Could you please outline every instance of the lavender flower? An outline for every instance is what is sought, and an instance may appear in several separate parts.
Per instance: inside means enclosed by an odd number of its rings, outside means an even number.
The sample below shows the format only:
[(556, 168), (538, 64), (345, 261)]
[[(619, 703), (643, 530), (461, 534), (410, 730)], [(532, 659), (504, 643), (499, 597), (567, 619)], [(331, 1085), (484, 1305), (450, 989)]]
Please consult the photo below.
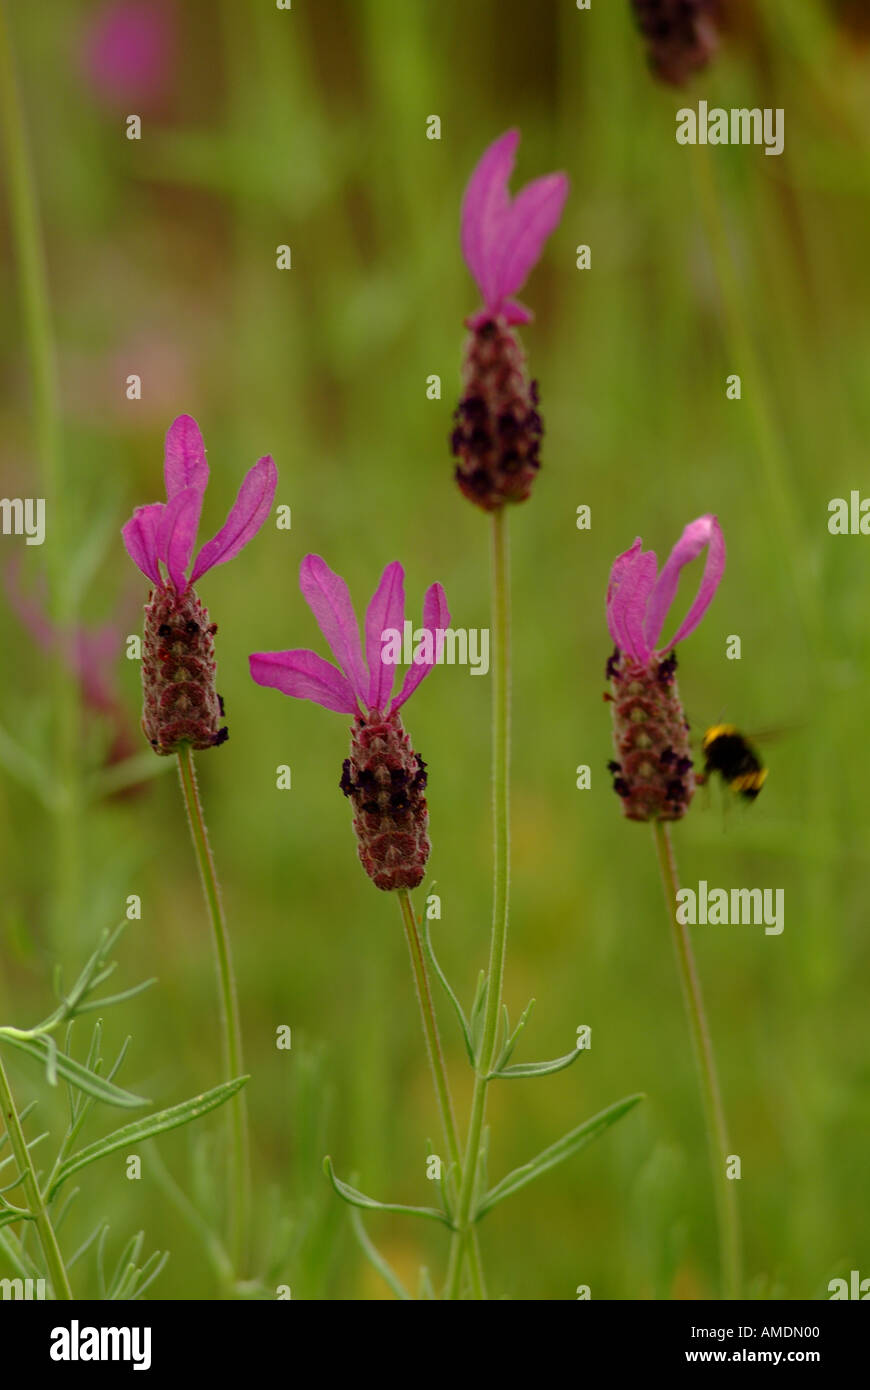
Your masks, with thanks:
[(705, 67), (715, 53), (718, 45), (715, 21), (720, 0), (632, 0), (637, 25), (647, 42), (650, 67), (661, 80), (670, 85), (681, 86), (697, 71)]
[(162, 95), (174, 64), (175, 52), (174, 15), (165, 0), (111, 0), (100, 8), (87, 27), (82, 40), (81, 63), (95, 96), (107, 105), (114, 106), (132, 102), (144, 107), (151, 104)]
[(464, 495), (488, 512), (528, 497), (539, 466), (538, 450), (543, 427), (539, 412), (537, 383), (528, 379), (524, 355), (512, 326), (530, 321), (532, 313), (514, 297), (541, 255), (544, 242), (558, 224), (568, 192), (568, 179), (563, 173), (550, 174), (531, 182), (512, 200), (507, 189), (520, 137), (518, 130), (509, 130), (487, 149), (472, 174), (464, 196), (461, 219), (461, 240), (464, 257), (483, 297), (483, 307), (465, 322), (472, 333), (466, 344), (462, 396), (454, 417), (451, 448), (458, 461), (454, 475)]
[[(613, 562), (606, 602), (608, 628), (616, 646), (605, 671), (612, 684), (613, 729), (616, 760), (609, 765), (625, 816), (635, 821), (681, 819), (694, 795), (695, 780), (688, 738), (688, 726), (677, 690), (675, 645), (694, 632), (711, 602), (725, 569), (725, 545), (717, 517), (707, 514), (688, 524), (659, 574), (655, 552), (643, 551), (640, 538)], [(659, 646), (663, 625), (677, 590), (681, 569), (707, 548), (707, 559), (698, 592), (682, 624), (668, 642)]]
[(196, 555), (189, 578), (186, 573), (194, 547), (209, 471), (203, 442), (197, 423), (189, 416), (179, 416), (166, 435), (165, 470), (167, 502), (138, 507), (122, 531), (128, 554), (154, 586), (146, 606), (142, 669), (144, 700), (143, 729), (155, 752), (164, 756), (178, 752), (186, 743), (196, 750), (215, 746), (227, 740), (228, 729), (219, 727), (224, 710), (214, 685), (216, 669), (213, 638), (217, 630), (192, 586), (210, 569), (235, 557), (260, 529), (270, 511), (278, 476), (271, 456), (263, 456), (247, 473), (223, 527)]
[(403, 631), (405, 618), (404, 571), (398, 561), (387, 565), (367, 609), (365, 621), (365, 655), (361, 646), (358, 624), (347, 584), (317, 555), (307, 555), (301, 565), (300, 586), (337, 664), (337, 668), (309, 649), (251, 654), (250, 668), (253, 681), (296, 698), (308, 699), (328, 709), (353, 715), (350, 757), (344, 761), (340, 788), (351, 801), (360, 860), (377, 887), (384, 890), (416, 887), (421, 881), (430, 850), (427, 806), (424, 792), (427, 781), (426, 764), (413, 749), (398, 712), (437, 661), (450, 618), (442, 585), (433, 583), (424, 596), (422, 632), (418, 632), (414, 660), (397, 695), (392, 697), (396, 665), (385, 657), (385, 634)]

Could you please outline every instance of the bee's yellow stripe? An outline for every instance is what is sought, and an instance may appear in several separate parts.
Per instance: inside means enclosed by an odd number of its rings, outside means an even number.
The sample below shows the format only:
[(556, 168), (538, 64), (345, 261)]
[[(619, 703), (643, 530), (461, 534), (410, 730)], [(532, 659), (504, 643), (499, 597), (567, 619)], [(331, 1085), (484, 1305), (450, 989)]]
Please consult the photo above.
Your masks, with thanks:
[(746, 790), (759, 790), (766, 779), (768, 770), (765, 767), (754, 772), (743, 774), (731, 780), (730, 785), (735, 792)]
[(734, 735), (738, 733), (736, 726), (729, 724), (719, 724), (708, 729), (704, 735), (702, 747), (705, 751), (717, 738), (724, 736)]

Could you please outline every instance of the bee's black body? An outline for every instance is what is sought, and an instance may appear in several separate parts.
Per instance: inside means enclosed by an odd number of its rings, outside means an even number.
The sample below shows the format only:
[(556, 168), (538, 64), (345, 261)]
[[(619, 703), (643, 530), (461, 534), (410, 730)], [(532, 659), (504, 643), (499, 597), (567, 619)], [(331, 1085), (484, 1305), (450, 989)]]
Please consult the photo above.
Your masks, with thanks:
[(754, 749), (745, 737), (732, 725), (716, 725), (707, 730), (702, 744), (705, 760), (704, 777), (715, 771), (732, 790), (746, 799), (753, 800), (757, 797), (767, 776), (767, 771)]

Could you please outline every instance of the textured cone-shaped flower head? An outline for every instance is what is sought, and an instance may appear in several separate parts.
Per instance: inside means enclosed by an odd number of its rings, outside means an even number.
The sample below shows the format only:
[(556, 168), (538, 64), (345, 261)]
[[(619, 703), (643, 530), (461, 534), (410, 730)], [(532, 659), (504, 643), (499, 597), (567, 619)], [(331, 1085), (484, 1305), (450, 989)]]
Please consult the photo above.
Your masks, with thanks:
[(720, 0), (632, 0), (637, 24), (647, 43), (650, 67), (661, 80), (671, 85), (681, 86), (697, 71), (705, 67), (716, 52), (718, 41), (715, 22)]
[(248, 472), (222, 529), (198, 551), (188, 577), (209, 471), (202, 438), (195, 420), (183, 415), (174, 421), (166, 437), (165, 478), (168, 502), (138, 507), (122, 532), (127, 552), (154, 587), (146, 605), (142, 668), (144, 702), (143, 731), (157, 754), (171, 755), (187, 744), (198, 750), (219, 745), (229, 736), (220, 725), (224, 707), (215, 687), (216, 669), (213, 640), (216, 629), (192, 586), (206, 571), (235, 557), (262, 526), (270, 511), (278, 477), (272, 457), (264, 456)]
[(440, 657), (450, 617), (442, 587), (436, 583), (429, 587), (424, 598), (422, 628), (415, 633), (414, 658), (397, 695), (393, 697), (396, 657), (405, 623), (404, 571), (398, 561), (387, 565), (365, 614), (365, 654), (347, 584), (318, 555), (308, 555), (301, 565), (300, 586), (338, 665), (334, 666), (311, 650), (299, 649), (250, 655), (251, 677), (260, 684), (353, 716), (350, 757), (345, 761), (339, 787), (351, 801), (360, 859), (369, 877), (382, 890), (416, 887), (421, 881), (429, 854), (426, 765), (414, 751), (398, 712)]
[(514, 163), (520, 132), (510, 129), (487, 149), (472, 174), (463, 201), (461, 227), (462, 252), (481, 293), (484, 306), (466, 322), (471, 331), (465, 347), (462, 397), (455, 414), (450, 448), (457, 460), (455, 475), (463, 494), (487, 511), (528, 498), (539, 465), (538, 450), (543, 427), (537, 408), (537, 384), (528, 378), (524, 356), (513, 326), (530, 321), (532, 312), (514, 298), (540, 257), (545, 241), (558, 224), (568, 192), (568, 178), (559, 172), (534, 180), (511, 199), (507, 187)]
[[(609, 765), (626, 817), (637, 821), (681, 819), (691, 801), (695, 784), (686, 720), (677, 689), (675, 645), (695, 630), (711, 602), (725, 569), (725, 545), (717, 517), (707, 514), (687, 525), (660, 573), (654, 552), (644, 552), (640, 538), (613, 563), (607, 595), (607, 622), (616, 647), (607, 664), (606, 674), (611, 681), (615, 759)], [(659, 645), (664, 622), (676, 592), (682, 568), (707, 548), (707, 557), (698, 592), (681, 626), (667, 643)]]

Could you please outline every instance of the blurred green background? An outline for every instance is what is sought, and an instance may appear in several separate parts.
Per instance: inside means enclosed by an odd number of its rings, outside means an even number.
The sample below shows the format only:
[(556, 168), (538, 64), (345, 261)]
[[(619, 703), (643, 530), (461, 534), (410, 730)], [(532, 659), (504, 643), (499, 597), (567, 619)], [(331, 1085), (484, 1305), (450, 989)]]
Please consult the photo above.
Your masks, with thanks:
[[(121, 797), (90, 796), (121, 729), (139, 754), (139, 665), (123, 655), (147, 592), (118, 535), (133, 506), (162, 497), (162, 434), (182, 411), (199, 420), (212, 465), (202, 535), (220, 526), (246, 468), (271, 451), (293, 530), (267, 525), (243, 556), (200, 585), (214, 621), (231, 740), (197, 762), (233, 939), (242, 1005), (254, 1146), (258, 1273), (301, 1298), (387, 1298), (388, 1289), (363, 1259), (319, 1165), (329, 1151), (339, 1174), (381, 1199), (427, 1204), (426, 1139), (441, 1140), (397, 905), (362, 874), (338, 777), (348, 744), (345, 718), (253, 686), (246, 661), (252, 650), (324, 645), (297, 587), (300, 558), (316, 550), (346, 578), (361, 610), (387, 560), (404, 561), (411, 617), (433, 579), (444, 583), (455, 627), (489, 626), (487, 522), (454, 488), (447, 445), (467, 315), (478, 300), (457, 246), (460, 195), (482, 149), (511, 124), (523, 132), (514, 187), (556, 168), (572, 178), (567, 210), (523, 296), (537, 315), (523, 335), (547, 430), (534, 497), (511, 515), (514, 589), (513, 903), (505, 992), (512, 1017), (538, 999), (516, 1061), (570, 1051), (578, 1023), (592, 1025), (592, 1050), (564, 1075), (490, 1088), (491, 1174), (497, 1178), (606, 1104), (639, 1089), (648, 1100), (595, 1145), (489, 1215), (481, 1232), (490, 1290), (517, 1299), (571, 1299), (582, 1282), (596, 1298), (709, 1298), (717, 1288), (715, 1225), (701, 1110), (649, 827), (625, 823), (610, 787), (604, 595), (611, 559), (639, 534), (663, 557), (691, 517), (715, 510), (728, 543), (728, 569), (707, 620), (680, 652), (680, 687), (695, 733), (723, 716), (750, 732), (775, 728), (764, 795), (748, 810), (702, 789), (674, 839), (685, 885), (785, 887), (785, 931), (703, 926), (694, 931), (740, 1180), (747, 1289), (754, 1297), (826, 1298), (829, 1278), (869, 1273), (867, 1005), (869, 540), (828, 534), (828, 500), (864, 486), (869, 416), (870, 49), (833, 3), (731, 3), (719, 58), (684, 94), (654, 82), (624, 0), (578, 11), (573, 0), (299, 0), (285, 13), (268, 0), (155, 4), (168, 47), (158, 83), (112, 97), (81, 57), (106, 7), (74, 0), (49, 6), (7, 5), (43, 220), (63, 413), (62, 462), (42, 550), (3, 536), (0, 828), (0, 1017), (23, 1027), (48, 1012), (55, 961), (69, 974), (134, 892), (144, 908), (120, 946), (120, 983), (156, 973), (160, 984), (106, 1019), (107, 1051), (134, 1035), (121, 1081), (165, 1106), (218, 1082), (220, 1059), (210, 937), (173, 768)], [(430, 766), (431, 872), (444, 906), (433, 938), (451, 981), (467, 1003), (487, 954), (491, 887), (489, 681), (443, 666), (405, 710), (412, 739)], [(61, 1239), (71, 1251), (102, 1213), (115, 1255), (133, 1230), (173, 1255), (152, 1296), (206, 1298), (216, 1291), (197, 1233), (174, 1206), (145, 1151), (142, 1181), (127, 1181), (120, 1155), (86, 1171)], [(72, 760), (56, 761), (66, 684), (14, 612), (12, 589), (32, 595), (47, 571), (67, 620), (116, 623), (121, 715), (82, 717)], [(7, 202), (2, 279), (2, 493), (44, 495)], [(785, 153), (677, 146), (674, 111), (698, 101), (785, 108)], [(218, 1114), (159, 1143), (168, 1170), (203, 1211), (213, 1200), (224, 1130)], [(447, 1243), (440, 1229), (378, 1215), (367, 1230), (412, 1287), (423, 1263), (441, 1280)], [(448, 1008), (441, 1025), (464, 1130), (471, 1076)], [(7, 1058), (19, 1102), (41, 1095), (39, 1130), (55, 1117), (37, 1070)], [(77, 1296), (96, 1292), (90, 1255), (72, 1273)], [(725, 400), (728, 373), (743, 374), (743, 401)], [(724, 297), (716, 238), (737, 286)], [(142, 400), (125, 399), (128, 374), (142, 375)], [(142, 116), (142, 140), (124, 138), (129, 113)], [(742, 637), (742, 660), (725, 660), (727, 635)], [(592, 766), (592, 790), (575, 789), (577, 765)], [(276, 247), (292, 246), (292, 271), (276, 270)], [(292, 791), (275, 790), (280, 763), (292, 766)], [(592, 246), (592, 269), (574, 268), (578, 244)], [(275, 1049), (278, 1025), (292, 1027), (292, 1051)], [(442, 400), (426, 399), (429, 374), (442, 377)], [(425, 138), (430, 113), (442, 118), (441, 141)], [(593, 509), (590, 532), (574, 524), (581, 503)]]

